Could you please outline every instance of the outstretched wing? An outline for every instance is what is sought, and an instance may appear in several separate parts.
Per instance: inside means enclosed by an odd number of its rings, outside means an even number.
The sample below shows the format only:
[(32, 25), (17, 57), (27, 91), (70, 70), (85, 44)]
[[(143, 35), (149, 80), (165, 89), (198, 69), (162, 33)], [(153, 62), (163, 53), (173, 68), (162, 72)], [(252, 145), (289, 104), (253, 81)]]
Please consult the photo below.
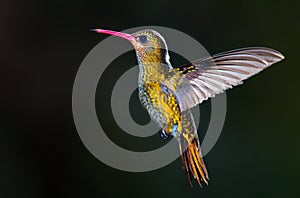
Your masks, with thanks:
[(254, 47), (250, 48), (244, 48), (217, 54), (211, 57), (197, 61), (181, 67), (170, 70), (166, 77), (166, 81), (164, 83), (172, 90), (173, 90), (179, 103), (180, 109), (182, 111), (189, 109), (207, 99), (221, 93), (225, 90), (233, 87), (233, 86), (241, 84), (244, 80), (254, 75), (273, 64), (282, 60), (285, 57), (279, 52), (272, 49), (260, 47)]

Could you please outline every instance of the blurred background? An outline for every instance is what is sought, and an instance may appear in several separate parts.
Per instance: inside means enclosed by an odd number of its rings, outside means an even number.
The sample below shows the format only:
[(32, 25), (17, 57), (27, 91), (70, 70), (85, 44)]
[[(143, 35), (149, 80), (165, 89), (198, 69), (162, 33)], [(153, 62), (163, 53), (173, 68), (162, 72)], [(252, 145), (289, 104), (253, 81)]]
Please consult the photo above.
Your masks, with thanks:
[[(294, 197), (299, 194), (300, 158), (300, 132), (297, 123), (299, 112), (299, 52), (298, 47), (300, 30), (298, 20), (300, 16), (298, 1), (260, 0), (247, 1), (243, 0), (182, 1), (174, 0), (169, 2), (160, 0), (101, 1), (66, 0), (62, 1), (15, 1), (1, 0), (0, 5), (0, 39), (1, 93), (0, 150), (1, 154), (0, 167), (0, 197), (93, 197), (116, 196), (143, 197), (276, 197)], [(91, 33), (90, 28), (101, 28), (121, 30), (144, 25), (164, 26), (182, 31), (196, 39), (212, 54), (236, 48), (251, 46), (266, 46), (279, 50), (285, 55), (286, 59), (247, 81), (241, 86), (227, 92), (227, 116), (222, 133), (216, 145), (205, 158), (211, 180), (208, 186), (201, 188), (194, 183), (194, 187), (190, 189), (180, 159), (158, 170), (142, 173), (125, 172), (109, 167), (98, 160), (85, 148), (78, 135), (73, 121), (72, 110), (72, 88), (76, 73), (82, 61), (92, 48), (108, 36)], [(96, 99), (96, 106), (100, 122), (104, 124), (108, 136), (120, 146), (133, 150), (150, 150), (162, 144), (158, 134), (149, 138), (138, 138), (127, 135), (114, 123), (109, 106), (111, 90), (118, 77), (129, 68), (136, 64), (134, 53), (129, 51), (113, 62), (99, 82)], [(148, 123), (149, 119), (141, 107), (134, 92), (130, 104), (133, 119), (142, 124)], [(208, 125), (210, 114), (210, 100), (201, 104), (201, 118), (199, 132), (202, 138)]]

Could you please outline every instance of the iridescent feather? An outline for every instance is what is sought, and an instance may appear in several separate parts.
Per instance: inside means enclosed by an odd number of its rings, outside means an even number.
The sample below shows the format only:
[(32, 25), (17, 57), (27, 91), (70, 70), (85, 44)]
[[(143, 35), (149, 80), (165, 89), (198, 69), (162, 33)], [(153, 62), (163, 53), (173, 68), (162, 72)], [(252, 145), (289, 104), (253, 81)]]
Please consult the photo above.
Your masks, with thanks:
[(157, 32), (153, 30), (143, 30), (133, 34), (129, 34), (107, 30), (95, 29), (99, 33), (110, 34), (124, 38), (130, 41), (134, 45), (139, 66), (139, 80), (138, 84), (140, 101), (147, 111), (152, 119), (162, 128), (161, 135), (164, 139), (171, 135), (178, 140), (181, 155), (185, 170), (188, 176), (189, 183), (192, 185), (190, 177), (193, 176), (201, 186), (202, 181), (208, 184), (209, 176), (202, 157), (197, 130), (190, 108), (232, 87), (243, 83), (243, 81), (254, 75), (273, 64), (282, 60), (285, 57), (279, 52), (272, 49), (260, 47), (244, 48), (214, 55), (177, 68), (173, 68), (169, 60), (168, 48), (164, 38)]

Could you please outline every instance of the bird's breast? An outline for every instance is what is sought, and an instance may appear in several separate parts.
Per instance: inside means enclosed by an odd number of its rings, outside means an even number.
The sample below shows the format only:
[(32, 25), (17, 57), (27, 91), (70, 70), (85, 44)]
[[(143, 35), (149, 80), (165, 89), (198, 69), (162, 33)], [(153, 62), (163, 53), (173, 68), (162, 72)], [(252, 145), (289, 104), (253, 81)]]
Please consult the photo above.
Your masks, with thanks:
[(172, 133), (176, 130), (181, 130), (181, 114), (179, 106), (173, 93), (165, 86), (158, 82), (146, 82), (139, 85), (139, 95), (141, 103), (148, 112), (151, 118), (159, 124), (161, 128), (162, 128), (168, 133)]

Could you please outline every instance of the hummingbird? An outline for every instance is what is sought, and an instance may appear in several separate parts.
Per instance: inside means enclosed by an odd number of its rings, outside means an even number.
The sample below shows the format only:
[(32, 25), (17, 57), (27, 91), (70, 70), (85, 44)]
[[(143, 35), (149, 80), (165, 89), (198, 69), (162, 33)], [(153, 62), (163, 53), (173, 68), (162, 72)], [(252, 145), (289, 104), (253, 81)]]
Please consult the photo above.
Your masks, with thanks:
[(183, 162), (183, 166), (187, 175), (189, 183), (192, 187), (192, 176), (201, 187), (203, 182), (208, 185), (209, 177), (202, 155), (196, 126), (190, 109), (206, 100), (235, 86), (243, 83), (243, 81), (256, 74), (275, 63), (284, 59), (284, 56), (276, 50), (264, 47), (250, 47), (233, 50), (217, 54), (210, 57), (203, 58), (179, 67), (174, 68), (170, 62), (170, 58), (166, 41), (160, 33), (151, 29), (142, 30), (131, 34), (109, 30), (99, 29), (93, 29), (91, 30), (101, 34), (106, 34), (120, 37), (129, 41), (134, 47), (139, 68), (138, 84), (139, 98), (142, 105), (149, 114), (152, 120), (156, 122), (161, 129), (160, 134), (163, 139), (167, 139), (170, 135), (177, 140), (179, 144), (179, 150)]

